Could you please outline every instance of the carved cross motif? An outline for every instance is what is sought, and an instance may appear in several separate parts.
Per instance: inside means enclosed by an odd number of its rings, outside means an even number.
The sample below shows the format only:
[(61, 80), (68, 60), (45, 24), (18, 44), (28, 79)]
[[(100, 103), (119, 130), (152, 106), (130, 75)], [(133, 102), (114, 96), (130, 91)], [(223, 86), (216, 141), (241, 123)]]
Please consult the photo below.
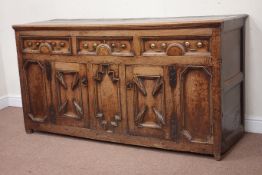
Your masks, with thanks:
[[(136, 125), (142, 127), (161, 128), (163, 124), (164, 126), (165, 124), (165, 118), (161, 112), (151, 103), (149, 103), (150, 101), (154, 101), (155, 100), (154, 97), (156, 97), (159, 93), (160, 91), (163, 87), (163, 79), (161, 76), (149, 77), (151, 79), (155, 79), (156, 81), (156, 82), (153, 88), (152, 92), (149, 96), (141, 78), (143, 78), (143, 76), (134, 76), (133, 78), (133, 82), (134, 82), (137, 88), (142, 95), (148, 99), (149, 102), (147, 103), (145, 105), (141, 110), (137, 112), (135, 119)], [(146, 114), (149, 110), (152, 110), (155, 115), (156, 124), (152, 125), (145, 124), (144, 122)]]
[[(74, 99), (76, 98), (72, 96), (68, 96), (65, 100), (64, 102), (60, 102), (60, 107), (59, 105), (58, 110), (61, 114), (62, 112), (64, 116), (74, 118), (81, 118), (81, 117), (83, 114), (83, 110), (77, 99)], [(58, 81), (64, 89), (66, 94), (73, 94), (73, 93), (79, 85), (79, 76), (78, 72), (57, 72), (56, 75), (56, 77)], [(73, 79), (71, 85), (72, 86), (68, 86), (64, 78), (64, 74), (65, 74), (68, 73), (73, 74)], [(71, 113), (67, 113), (68, 107), (69, 102), (73, 105), (74, 109), (77, 114), (78, 115), (75, 115)]]

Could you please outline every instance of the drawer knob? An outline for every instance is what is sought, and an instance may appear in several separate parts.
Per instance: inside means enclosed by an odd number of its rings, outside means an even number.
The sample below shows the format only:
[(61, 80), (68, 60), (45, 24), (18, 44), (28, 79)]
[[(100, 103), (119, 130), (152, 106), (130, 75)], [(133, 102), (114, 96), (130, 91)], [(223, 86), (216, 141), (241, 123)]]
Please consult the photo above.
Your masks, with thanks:
[(155, 43), (151, 43), (150, 46), (151, 50), (152, 49), (156, 48), (156, 44)]
[(51, 44), (54, 48), (56, 46), (56, 42), (52, 42)]
[(126, 48), (126, 44), (121, 44), (121, 48), (124, 49)]
[(30, 41), (26, 43), (28, 44), (27, 45), (30, 47), (32, 46), (32, 42)]
[(197, 46), (198, 48), (202, 48), (203, 47), (203, 43), (201, 42), (197, 42)]
[(190, 42), (186, 41), (184, 44), (186, 48), (190, 47)]
[(115, 43), (111, 43), (111, 47), (114, 48), (116, 47), (116, 44)]
[(93, 48), (96, 49), (97, 45), (97, 43), (93, 43)]
[(40, 44), (40, 42), (36, 42), (36, 46), (39, 46)]
[(65, 43), (64, 42), (60, 42), (60, 46), (63, 47), (65, 46)]
[(88, 43), (84, 43), (83, 46), (84, 49), (87, 49), (88, 47)]
[(166, 43), (162, 43), (161, 46), (162, 49), (164, 49), (168, 46), (167, 45)]

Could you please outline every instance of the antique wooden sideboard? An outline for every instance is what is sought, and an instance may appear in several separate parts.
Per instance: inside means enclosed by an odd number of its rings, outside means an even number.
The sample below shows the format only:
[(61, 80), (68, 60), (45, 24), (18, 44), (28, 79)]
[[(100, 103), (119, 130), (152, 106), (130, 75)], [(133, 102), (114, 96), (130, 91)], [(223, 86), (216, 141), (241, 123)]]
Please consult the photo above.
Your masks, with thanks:
[(69, 20), (55, 20), (12, 26), (15, 29), (25, 126), (27, 134), (36, 131), (43, 131), (93, 139), (149, 147), (214, 155), (217, 160), (221, 160), (221, 155), (229, 149), (244, 133), (244, 29), (246, 15), (147, 19), (109, 19)]

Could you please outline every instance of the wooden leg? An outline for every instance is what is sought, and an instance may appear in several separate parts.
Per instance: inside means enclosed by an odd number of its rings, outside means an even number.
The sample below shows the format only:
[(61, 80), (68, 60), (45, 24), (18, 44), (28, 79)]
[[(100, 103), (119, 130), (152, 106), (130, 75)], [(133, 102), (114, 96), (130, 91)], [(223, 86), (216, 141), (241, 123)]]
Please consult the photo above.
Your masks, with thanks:
[(27, 128), (25, 130), (27, 134), (32, 134), (34, 132), (33, 129)]
[(214, 153), (214, 158), (218, 161), (222, 160), (221, 159), (221, 153)]

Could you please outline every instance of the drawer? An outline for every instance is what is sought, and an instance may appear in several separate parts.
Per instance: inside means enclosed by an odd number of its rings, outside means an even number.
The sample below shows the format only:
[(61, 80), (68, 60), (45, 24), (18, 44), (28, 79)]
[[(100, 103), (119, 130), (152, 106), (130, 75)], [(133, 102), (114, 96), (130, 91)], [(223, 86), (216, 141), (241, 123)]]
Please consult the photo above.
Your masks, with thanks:
[(141, 39), (142, 47), (141, 45), (142, 55), (145, 56), (177, 56), (190, 55), (194, 55), (198, 54), (200, 55), (205, 54), (209, 54), (210, 53), (209, 44), (209, 38), (202, 38), (204, 37), (199, 38), (195, 38), (191, 39), (192, 38), (172, 37), (142, 37)]
[(91, 36), (93, 37), (81, 37), (77, 38), (77, 46), (78, 54), (81, 55), (106, 56), (134, 56), (133, 45), (133, 41), (132, 37), (102, 37), (96, 36), (95, 37)]
[(72, 52), (71, 38), (69, 37), (22, 37), (22, 52), (24, 53), (43, 54), (71, 54)]

